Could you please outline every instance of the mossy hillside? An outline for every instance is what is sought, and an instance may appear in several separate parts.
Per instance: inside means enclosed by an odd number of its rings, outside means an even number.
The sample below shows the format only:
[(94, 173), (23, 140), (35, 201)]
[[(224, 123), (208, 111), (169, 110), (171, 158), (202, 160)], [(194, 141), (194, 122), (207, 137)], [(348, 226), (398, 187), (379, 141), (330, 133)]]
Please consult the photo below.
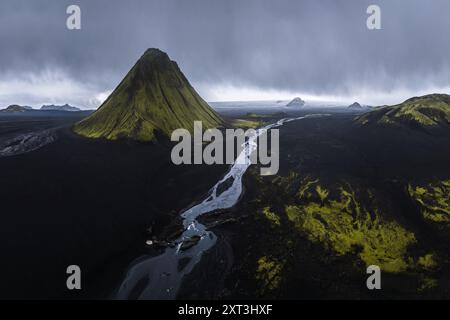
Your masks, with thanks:
[(410, 196), (419, 207), (424, 219), (444, 228), (450, 228), (450, 180), (444, 180), (442, 181), (437, 181), (422, 185), (408, 185), (408, 192)]
[(174, 129), (183, 128), (193, 131), (194, 121), (202, 121), (203, 129), (221, 127), (223, 122), (219, 115), (214, 111), (208, 105), (191, 86), (175, 62), (170, 60), (167, 54), (157, 49), (149, 49), (138, 61), (114, 91), (96, 112), (74, 126), (74, 131), (83, 136), (91, 138), (102, 138), (113, 140), (124, 138), (142, 141), (152, 141), (158, 131), (169, 137)]
[(414, 124), (418, 126), (431, 127), (450, 124), (450, 95), (440, 94), (433, 94), (420, 97), (411, 98), (400, 104), (391, 106), (379, 107), (372, 111), (356, 118), (356, 122), (362, 125), (379, 124), (385, 125), (406, 124)]
[(396, 273), (407, 270), (410, 258), (407, 254), (408, 247), (416, 242), (414, 234), (403, 227), (395, 221), (384, 218), (374, 202), (369, 207), (361, 203), (350, 186), (339, 186), (332, 193), (337, 195), (332, 197), (325, 187), (321, 186), (319, 180), (305, 181), (298, 193), (299, 204), (286, 206), (286, 215), (299, 231), (304, 232), (310, 240), (321, 244), (339, 255), (357, 252), (362, 261), (367, 265), (379, 265), (384, 271)]

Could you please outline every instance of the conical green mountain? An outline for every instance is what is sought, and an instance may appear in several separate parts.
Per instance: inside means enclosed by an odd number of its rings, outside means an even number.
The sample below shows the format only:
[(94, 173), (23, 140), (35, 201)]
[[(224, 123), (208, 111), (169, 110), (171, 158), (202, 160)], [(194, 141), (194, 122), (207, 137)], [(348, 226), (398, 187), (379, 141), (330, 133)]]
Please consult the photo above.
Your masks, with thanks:
[(119, 85), (97, 111), (74, 126), (74, 131), (83, 136), (91, 138), (102, 138), (114, 140), (123, 138), (142, 141), (153, 141), (157, 132), (170, 136), (174, 129), (183, 128), (193, 131), (194, 121), (202, 121), (203, 128), (213, 128), (222, 126), (223, 122), (220, 117), (197, 93), (180, 70), (176, 62), (170, 60), (167, 54), (157, 49), (148, 49), (133, 67)]

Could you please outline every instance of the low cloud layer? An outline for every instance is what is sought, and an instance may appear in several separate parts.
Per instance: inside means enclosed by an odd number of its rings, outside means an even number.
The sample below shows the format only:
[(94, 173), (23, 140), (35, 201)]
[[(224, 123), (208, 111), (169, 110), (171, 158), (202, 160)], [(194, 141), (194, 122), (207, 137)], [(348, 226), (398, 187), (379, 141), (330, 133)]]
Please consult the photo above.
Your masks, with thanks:
[[(437, 91), (450, 93), (450, 40), (448, 36), (450, 4), (448, 0), (423, 1), (419, 0), (320, 0), (245, 0), (152, 0), (106, 1), (3, 0), (0, 4), (0, 106), (15, 103), (37, 105), (45, 103), (70, 103), (88, 108), (97, 107), (109, 92), (115, 87), (147, 47), (157, 47), (167, 52), (179, 65), (195, 87), (207, 100), (276, 99), (289, 99), (293, 94), (312, 98), (320, 96), (372, 104), (394, 103), (408, 96)], [(66, 7), (71, 4), (80, 5), (82, 13), (82, 30), (69, 32), (66, 27)], [(372, 3), (381, 7), (382, 30), (369, 31), (366, 27), (366, 9)]]

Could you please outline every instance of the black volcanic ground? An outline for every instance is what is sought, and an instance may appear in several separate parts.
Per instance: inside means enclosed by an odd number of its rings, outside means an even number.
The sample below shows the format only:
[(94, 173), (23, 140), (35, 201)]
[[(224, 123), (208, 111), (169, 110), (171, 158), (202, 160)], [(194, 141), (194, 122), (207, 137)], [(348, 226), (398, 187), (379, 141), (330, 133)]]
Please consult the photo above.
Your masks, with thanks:
[[(280, 169), (279, 176), (260, 178), (258, 169), (254, 166), (246, 175), (244, 181), (245, 195), (235, 209), (220, 213), (202, 217), (203, 224), (217, 225), (217, 221), (224, 221), (223, 225), (212, 228), (219, 238), (218, 243), (186, 281), (184, 288), (180, 294), (181, 298), (197, 298), (250, 299), (254, 298), (299, 299), (444, 298), (450, 295), (449, 248), (450, 233), (447, 224), (432, 223), (423, 218), (418, 206), (408, 194), (408, 185), (426, 185), (432, 181), (448, 181), (450, 177), (450, 134), (449, 130), (430, 133), (415, 128), (395, 127), (362, 128), (353, 124), (355, 115), (335, 112), (331, 117), (314, 118), (286, 124), (280, 131)], [(361, 249), (356, 246), (345, 255), (338, 254), (320, 241), (311, 241), (310, 234), (298, 230), (288, 218), (285, 206), (296, 204), (302, 207), (308, 204), (299, 200), (298, 191), (304, 186), (302, 179), (319, 180), (320, 186), (330, 192), (328, 199), (336, 199), (336, 189), (341, 186), (354, 191), (360, 205), (368, 207), (372, 218), (380, 216), (387, 221), (396, 221), (401, 227), (415, 234), (416, 243), (406, 249), (407, 270), (396, 273), (384, 272), (382, 276), (383, 290), (372, 292), (366, 289), (366, 267), (358, 256)], [(433, 252), (439, 262), (428, 270), (418, 267), (415, 258)], [(389, 245), (402, 241), (395, 233)], [(268, 207), (273, 215), (268, 218), (263, 212)], [(317, 214), (317, 222), (328, 224)], [(442, 200), (448, 202), (450, 195), (446, 193)], [(326, 231), (334, 230), (334, 225), (327, 225)], [(319, 198), (310, 200), (322, 206)], [(199, 283), (211, 284), (203, 288)], [(338, 225), (345, 220), (337, 218)], [(314, 197), (316, 190), (310, 189)]]
[[(354, 125), (355, 113), (321, 110), (333, 116), (291, 122), (280, 129), (280, 176), (261, 178), (256, 166), (247, 173), (244, 180), (244, 196), (235, 209), (201, 218), (206, 223), (226, 222), (213, 229), (220, 240), (185, 281), (179, 294), (181, 298), (391, 298), (449, 297), (449, 262), (448, 231), (437, 229), (423, 220), (418, 209), (406, 195), (406, 184), (450, 179), (450, 135), (443, 132), (429, 133), (407, 128), (361, 128)], [(5, 275), (0, 296), (4, 298), (107, 298), (121, 279), (129, 263), (147, 250), (143, 244), (148, 237), (146, 229), (153, 225), (152, 234), (161, 238), (179, 228), (179, 211), (198, 199), (224, 174), (228, 166), (173, 166), (170, 161), (170, 144), (115, 142), (85, 139), (72, 133), (69, 126), (86, 115), (79, 112), (48, 116), (0, 115), (0, 142), (17, 134), (58, 127), (57, 141), (31, 153), (0, 159), (0, 194), (2, 222), (0, 226), (0, 249), (3, 257), (0, 272)], [(358, 258), (357, 248), (351, 254), (340, 256), (309, 240), (305, 234), (297, 231), (283, 213), (286, 205), (294, 201), (300, 180), (305, 176), (318, 177), (325, 188), (331, 189), (335, 183), (344, 181), (351, 184), (359, 194), (370, 188), (374, 189), (382, 208), (388, 208), (388, 218), (400, 221), (401, 225), (413, 231), (419, 243), (407, 252), (415, 257), (434, 252), (439, 258), (439, 268), (428, 272), (410, 271), (397, 274), (383, 274), (384, 292), (368, 293), (365, 287), (365, 267)], [(284, 262), (276, 288), (263, 291), (257, 263), (265, 256), (276, 258)], [(65, 267), (70, 264), (79, 264), (83, 271), (83, 289), (80, 293), (67, 292)], [(280, 226), (275, 227), (261, 215), (261, 209), (267, 206), (280, 218)], [(239, 115), (228, 113), (227, 117), (242, 117), (250, 110), (241, 110)], [(437, 281), (431, 289), (420, 287), (431, 280)], [(294, 115), (311, 113), (307, 109)]]
[[(1, 298), (78, 298), (107, 297), (120, 280), (128, 264), (143, 253), (148, 227), (153, 226), (153, 233), (158, 235), (162, 228), (177, 220), (177, 213), (206, 192), (224, 173), (228, 166), (174, 166), (170, 160), (170, 146), (163, 144), (147, 144), (91, 140), (80, 137), (72, 133), (69, 126), (87, 115), (67, 112), (57, 117), (53, 114), (49, 117), (41, 115), (0, 117), (0, 139), (25, 132), (38, 131), (52, 127), (60, 127), (56, 142), (30, 153), (0, 159), (0, 194), (2, 222), (0, 226), (2, 261), (0, 272), (9, 276), (2, 283)], [(79, 264), (84, 273), (81, 293), (70, 292), (65, 288), (66, 267), (71, 264)]]

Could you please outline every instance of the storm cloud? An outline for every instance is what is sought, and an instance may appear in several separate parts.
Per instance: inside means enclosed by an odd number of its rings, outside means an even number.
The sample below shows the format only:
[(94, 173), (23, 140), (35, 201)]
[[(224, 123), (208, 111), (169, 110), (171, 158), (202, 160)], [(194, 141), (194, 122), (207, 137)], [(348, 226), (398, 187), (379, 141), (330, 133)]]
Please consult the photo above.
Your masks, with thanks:
[[(176, 60), (190, 81), (207, 100), (272, 99), (289, 98), (294, 94), (309, 97), (324, 97), (348, 100), (356, 99), (369, 104), (393, 103), (409, 96), (436, 91), (450, 93), (450, 2), (446, 0), (423, 1), (419, 0), (199, 0), (137, 0), (119, 1), (107, 0), (69, 1), (39, 0), (2, 0), (0, 4), (0, 107), (14, 103), (37, 105), (45, 103), (70, 103), (84, 107), (97, 107), (147, 48), (156, 47), (166, 51), (172, 59)], [(67, 30), (66, 25), (66, 8), (73, 3), (81, 7), (82, 30)], [(366, 26), (367, 8), (371, 3), (381, 7), (382, 30), (369, 30)]]

